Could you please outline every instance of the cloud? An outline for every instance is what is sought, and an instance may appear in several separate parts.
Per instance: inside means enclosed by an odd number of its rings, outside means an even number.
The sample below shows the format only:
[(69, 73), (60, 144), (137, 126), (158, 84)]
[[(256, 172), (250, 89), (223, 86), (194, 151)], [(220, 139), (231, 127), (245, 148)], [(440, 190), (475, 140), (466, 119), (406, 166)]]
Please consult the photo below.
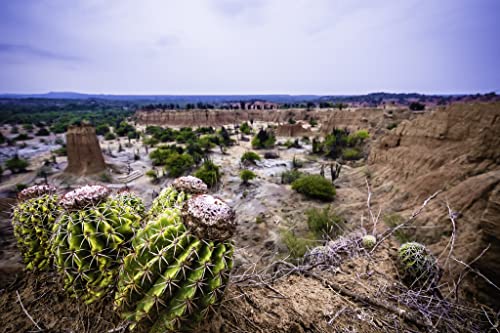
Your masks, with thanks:
[(56, 61), (69, 61), (71, 62), (80, 61), (83, 59), (81, 57), (64, 54), (59, 53), (39, 48), (29, 45), (18, 44), (4, 43), (0, 43), (0, 54), (11, 56), (15, 57), (21, 55), (29, 57), (33, 57), (53, 60)]

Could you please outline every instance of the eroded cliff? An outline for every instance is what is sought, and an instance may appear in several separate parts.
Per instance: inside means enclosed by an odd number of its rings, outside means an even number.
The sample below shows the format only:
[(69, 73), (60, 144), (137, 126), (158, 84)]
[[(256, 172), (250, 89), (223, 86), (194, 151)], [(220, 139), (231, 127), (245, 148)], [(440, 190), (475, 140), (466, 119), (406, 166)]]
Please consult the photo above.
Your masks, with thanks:
[(78, 175), (86, 175), (95, 174), (104, 171), (106, 167), (99, 143), (95, 132), (95, 128), (88, 124), (82, 124), (78, 126), (71, 126), (66, 133), (66, 140), (68, 160), (68, 165), (64, 172)]
[[(436, 110), (411, 121), (404, 121), (397, 127), (382, 137), (373, 145), (369, 158), (369, 166), (374, 176), (372, 180), (379, 202), (385, 207), (385, 212), (398, 212), (405, 217), (409, 217), (413, 209), (434, 192), (441, 190), (440, 194), (432, 202), (423, 214), (418, 217), (416, 224), (420, 227), (410, 230), (416, 233), (417, 240), (431, 244), (435, 253), (440, 253), (448, 245), (451, 235), (455, 233), (454, 255), (468, 263), (480, 255), (483, 250), (488, 249), (473, 266), (477, 268), (497, 285), (500, 285), (500, 260), (498, 256), (500, 247), (500, 103), (460, 103)], [(468, 274), (471, 278), (466, 281), (466, 290), (477, 293), (484, 300), (496, 301), (500, 295), (497, 289), (476, 275)], [(450, 258), (455, 274), (465, 269), (464, 265)], [(454, 232), (446, 204), (450, 206), (456, 219), (456, 229)]]

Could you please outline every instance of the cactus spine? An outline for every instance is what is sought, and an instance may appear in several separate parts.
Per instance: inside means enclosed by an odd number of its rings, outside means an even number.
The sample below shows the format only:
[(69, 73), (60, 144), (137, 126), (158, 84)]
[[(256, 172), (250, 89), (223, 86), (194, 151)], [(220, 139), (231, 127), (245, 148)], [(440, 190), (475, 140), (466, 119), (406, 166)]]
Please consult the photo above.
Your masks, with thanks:
[(234, 231), (234, 212), (221, 200), (208, 195), (198, 195), (186, 201), (182, 208), (174, 206), (166, 209), (156, 219), (151, 221), (137, 235), (133, 242), (133, 250), (124, 260), (120, 273), (117, 292), (115, 296), (115, 307), (121, 310), (123, 318), (131, 322), (131, 328), (149, 329), (150, 332), (170, 332), (193, 328), (209, 314), (217, 305), (225, 288), (232, 265), (233, 246), (229, 238)]
[(140, 224), (141, 217), (140, 212), (143, 207), (142, 203), (137, 203), (138, 198), (128, 193), (122, 193), (110, 198), (110, 190), (103, 186), (97, 185), (93, 186), (85, 186), (67, 193), (60, 201), (65, 210), (54, 227), (53, 251), (55, 255), (55, 263), (58, 269), (63, 275), (65, 289), (69, 291), (76, 297), (80, 297), (88, 303), (92, 302), (104, 296), (114, 284), (122, 258), (131, 250), (131, 240)]
[(14, 208), (12, 221), (15, 236), (24, 261), (27, 265), (27, 269), (32, 270), (43, 270), (50, 267), (51, 260), (50, 239), (52, 235), (52, 229), (55, 221), (60, 212), (56, 190), (53, 186), (45, 185), (36, 185), (22, 190), (18, 197), (18, 205)]

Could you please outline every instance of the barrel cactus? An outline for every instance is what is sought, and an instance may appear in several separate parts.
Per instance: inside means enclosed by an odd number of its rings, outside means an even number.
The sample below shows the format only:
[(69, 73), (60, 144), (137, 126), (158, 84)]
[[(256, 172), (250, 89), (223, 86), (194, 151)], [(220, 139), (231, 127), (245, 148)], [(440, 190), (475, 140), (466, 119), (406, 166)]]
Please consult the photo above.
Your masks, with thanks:
[[(115, 196), (110, 196), (110, 190), (103, 186), (95, 185), (81, 187), (64, 195), (60, 202), (65, 211), (58, 220), (54, 228), (53, 249), (55, 256), (55, 263), (59, 271), (63, 274), (64, 286), (73, 296), (81, 298), (90, 303), (106, 295), (113, 286), (123, 257), (131, 251), (131, 240), (140, 224), (141, 217), (140, 210), (144, 211), (142, 203), (137, 203), (136, 198), (126, 193), (121, 193)], [(128, 205), (133, 202), (133, 206)]]
[(411, 286), (416, 286), (420, 287), (433, 285), (439, 280), (439, 272), (435, 257), (429, 253), (425, 246), (416, 242), (408, 242), (401, 245), (398, 251), (398, 257), (401, 270), (403, 274), (403, 280)]
[(171, 332), (195, 328), (204, 318), (214, 310), (220, 301), (228, 279), (232, 264), (233, 245), (229, 239), (235, 230), (235, 216), (233, 210), (220, 199), (205, 194), (192, 197), (184, 203), (182, 207), (175, 206), (164, 210), (156, 219), (151, 221), (138, 233), (133, 242), (133, 251), (125, 258), (120, 273), (117, 291), (115, 295), (115, 306), (121, 313), (122, 317), (131, 323), (130, 328), (153, 332)]
[(186, 176), (175, 179), (172, 185), (163, 189), (153, 202), (149, 211), (149, 217), (153, 219), (163, 212), (166, 209), (168, 209), (174, 206), (181, 206), (185, 200), (189, 199), (191, 195), (198, 194), (203, 194), (207, 192), (207, 186), (201, 179), (191, 176)]
[(48, 185), (36, 185), (25, 189), (18, 194), (18, 202), (14, 209), (12, 222), (15, 236), (24, 261), (28, 270), (43, 270), (50, 267), (51, 250), (50, 241), (52, 234), (52, 229), (55, 221), (60, 212), (60, 208), (55, 187)]
[(367, 249), (372, 249), (376, 244), (376, 240), (375, 236), (371, 235), (364, 235), (361, 241), (364, 248)]

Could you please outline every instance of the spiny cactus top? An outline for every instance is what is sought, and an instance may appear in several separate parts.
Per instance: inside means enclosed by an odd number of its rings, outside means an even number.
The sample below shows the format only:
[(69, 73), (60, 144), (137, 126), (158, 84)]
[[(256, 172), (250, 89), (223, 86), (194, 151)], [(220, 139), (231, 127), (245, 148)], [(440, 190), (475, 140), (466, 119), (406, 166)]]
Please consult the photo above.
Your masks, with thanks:
[(184, 177), (180, 177), (174, 180), (172, 186), (178, 191), (185, 192), (191, 194), (203, 194), (208, 192), (207, 185), (200, 179), (196, 177), (192, 176), (186, 176)]
[(439, 270), (434, 256), (428, 252), (425, 246), (416, 242), (409, 242), (401, 245), (398, 251), (398, 258), (403, 270), (403, 279), (412, 286), (421, 286), (433, 284), (439, 279)]
[[(234, 229), (234, 214), (222, 200), (205, 195), (192, 198), (185, 203), (182, 214), (177, 206), (167, 208), (156, 219), (151, 221), (138, 233), (133, 242), (133, 251), (125, 259), (119, 275), (118, 291), (115, 295), (115, 307), (121, 310), (121, 316), (131, 322), (130, 329), (139, 328), (143, 331), (156, 332), (173, 332), (192, 329), (210, 313), (214, 311), (221, 298), (227, 282), (232, 265), (233, 246), (227, 238)], [(224, 222), (232, 227), (223, 227)], [(209, 231), (212, 226), (216, 232)], [(201, 235), (214, 237), (200, 237)]]
[(14, 232), (18, 245), (28, 269), (32, 270), (39, 269), (43, 270), (50, 267), (51, 258), (50, 243), (53, 225), (61, 210), (59, 205), (55, 187), (47, 185), (35, 185), (24, 190), (18, 195), (19, 201), (14, 209), (12, 222)]
[(109, 196), (110, 190), (102, 186), (85, 186), (68, 193), (61, 201), (66, 209), (56, 224), (53, 246), (55, 255), (55, 263), (58, 269), (63, 275), (65, 289), (69, 290), (74, 296), (80, 297), (89, 303), (106, 295), (113, 287), (122, 258), (131, 250), (131, 240), (139, 226), (142, 216), (139, 212), (145, 210), (142, 203), (136, 203), (137, 198), (132, 198), (125, 194), (119, 194), (113, 197)]
[(39, 197), (46, 194), (55, 194), (56, 192), (56, 188), (51, 185), (43, 184), (41, 185), (35, 185), (27, 188), (21, 191), (18, 195), (18, 200), (20, 201), (24, 201), (33, 198)]
[(60, 202), (63, 207), (67, 209), (77, 209), (82, 208), (89, 205), (94, 205), (106, 199), (110, 195), (111, 191), (110, 189), (104, 186), (100, 185), (86, 185), (69, 192), (65, 194), (62, 198)]
[(371, 249), (375, 246), (377, 241), (376, 240), (375, 236), (371, 235), (364, 235), (362, 239), (362, 243), (363, 247), (367, 249)]
[(192, 194), (196, 194), (205, 193), (207, 190), (207, 186), (201, 179), (191, 176), (181, 177), (176, 179), (171, 186), (164, 188), (152, 203), (151, 207), (148, 213), (149, 219), (154, 219), (165, 210), (176, 206), (180, 207)]
[(188, 200), (183, 207), (182, 212), (183, 221), (186, 225), (195, 235), (201, 239), (206, 239), (222, 241), (231, 237), (235, 229), (235, 213), (225, 202), (218, 198), (208, 195), (199, 195)]

